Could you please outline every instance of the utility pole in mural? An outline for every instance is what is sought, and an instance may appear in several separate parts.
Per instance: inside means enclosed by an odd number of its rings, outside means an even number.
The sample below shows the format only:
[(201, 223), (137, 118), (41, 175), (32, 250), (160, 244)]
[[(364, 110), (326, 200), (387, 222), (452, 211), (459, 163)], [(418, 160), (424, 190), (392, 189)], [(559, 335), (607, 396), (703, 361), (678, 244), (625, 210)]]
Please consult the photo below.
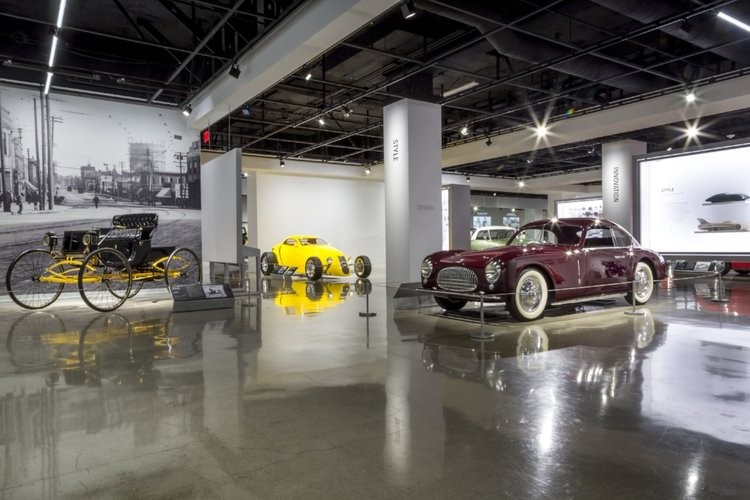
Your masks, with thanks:
[(4, 116), (3, 117), (4, 112), (2, 106), (2, 101), (0, 96), (0, 178), (1, 182), (0, 189), (0, 195), (2, 198), (3, 212), (10, 212), (10, 204), (9, 193), (7, 188), (8, 180), (6, 177), (6, 167), (5, 160), (6, 152), (9, 148), (7, 142), (7, 135), (5, 131)]

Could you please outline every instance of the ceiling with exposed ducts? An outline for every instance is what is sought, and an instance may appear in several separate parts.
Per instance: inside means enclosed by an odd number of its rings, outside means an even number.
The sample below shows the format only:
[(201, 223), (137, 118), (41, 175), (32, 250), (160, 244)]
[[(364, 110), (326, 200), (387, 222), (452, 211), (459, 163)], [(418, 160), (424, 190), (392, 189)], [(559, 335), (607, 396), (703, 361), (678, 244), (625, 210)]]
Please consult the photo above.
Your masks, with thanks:
[[(382, 106), (404, 97), (436, 102), (442, 106), (442, 147), (488, 148), (505, 135), (616, 108), (627, 104), (747, 76), (750, 71), (750, 33), (716, 16), (721, 11), (750, 24), (750, 0), (705, 2), (681, 0), (513, 0), (498, 2), (479, 0), (418, 0), (394, 7), (211, 125), (209, 149), (241, 148), (246, 153), (272, 157), (367, 165), (383, 162)], [(214, 82), (226, 76), (234, 63), (292, 16), (306, 1), (68, 0), (73, 5), (60, 32), (61, 44), (53, 88), (93, 93), (183, 108)], [(642, 140), (652, 151), (695, 144), (750, 137), (750, 118), (743, 110), (720, 113), (701, 123), (698, 138), (687, 138), (685, 121), (547, 147), (542, 143), (536, 150), (450, 165), (444, 171), (468, 175), (507, 178), (528, 178), (599, 168), (602, 142), (626, 139)], [(57, 2), (1, 1), (0, 6), (0, 78), (6, 82), (43, 85)], [(417, 14), (407, 19), (404, 14), (408, 4)]]

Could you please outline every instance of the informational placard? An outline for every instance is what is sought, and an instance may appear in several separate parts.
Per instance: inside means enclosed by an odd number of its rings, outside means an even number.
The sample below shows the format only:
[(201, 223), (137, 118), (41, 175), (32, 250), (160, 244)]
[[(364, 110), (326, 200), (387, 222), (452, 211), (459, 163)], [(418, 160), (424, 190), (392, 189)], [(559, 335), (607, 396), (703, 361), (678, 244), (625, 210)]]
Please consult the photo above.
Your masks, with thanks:
[(750, 146), (743, 145), (660, 158), (638, 160), (640, 207), (640, 240), (643, 245), (668, 255), (732, 256), (746, 253), (750, 248), (750, 177), (747, 170)]

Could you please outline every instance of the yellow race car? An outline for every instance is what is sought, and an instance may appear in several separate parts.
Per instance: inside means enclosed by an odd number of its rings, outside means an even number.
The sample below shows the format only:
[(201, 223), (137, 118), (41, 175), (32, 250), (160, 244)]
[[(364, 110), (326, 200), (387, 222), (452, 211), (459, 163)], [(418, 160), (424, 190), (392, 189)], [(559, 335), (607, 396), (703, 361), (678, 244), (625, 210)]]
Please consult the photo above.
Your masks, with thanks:
[(352, 260), (348, 259), (341, 251), (330, 245), (326, 241), (319, 237), (311, 235), (292, 235), (273, 247), (271, 252), (264, 252), (261, 256), (261, 270), (264, 275), (279, 274), (285, 275), (302, 274), (312, 281), (320, 279), (323, 275), (334, 276), (349, 276), (352, 268), (358, 278), (367, 278), (371, 272), (371, 263), (369, 257), (362, 255), (358, 256)]

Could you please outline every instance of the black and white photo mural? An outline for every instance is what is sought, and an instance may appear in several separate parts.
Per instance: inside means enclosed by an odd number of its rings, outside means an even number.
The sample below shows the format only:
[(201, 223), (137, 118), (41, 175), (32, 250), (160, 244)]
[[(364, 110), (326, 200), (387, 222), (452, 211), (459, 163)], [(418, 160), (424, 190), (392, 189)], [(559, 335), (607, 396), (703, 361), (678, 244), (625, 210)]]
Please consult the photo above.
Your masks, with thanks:
[[(137, 213), (154, 213), (158, 215), (158, 227), (152, 238), (152, 246), (190, 247), (200, 256), (200, 148), (197, 135), (187, 128), (185, 119), (180, 110), (57, 94), (43, 95), (37, 90), (0, 86), (0, 122), (2, 145), (0, 163), (0, 277), (4, 278), (11, 261), (24, 250), (42, 247), (42, 239), (49, 230), (62, 237), (65, 230), (82, 230), (111, 227), (114, 215)], [(6, 292), (3, 278), (2, 294)]]

